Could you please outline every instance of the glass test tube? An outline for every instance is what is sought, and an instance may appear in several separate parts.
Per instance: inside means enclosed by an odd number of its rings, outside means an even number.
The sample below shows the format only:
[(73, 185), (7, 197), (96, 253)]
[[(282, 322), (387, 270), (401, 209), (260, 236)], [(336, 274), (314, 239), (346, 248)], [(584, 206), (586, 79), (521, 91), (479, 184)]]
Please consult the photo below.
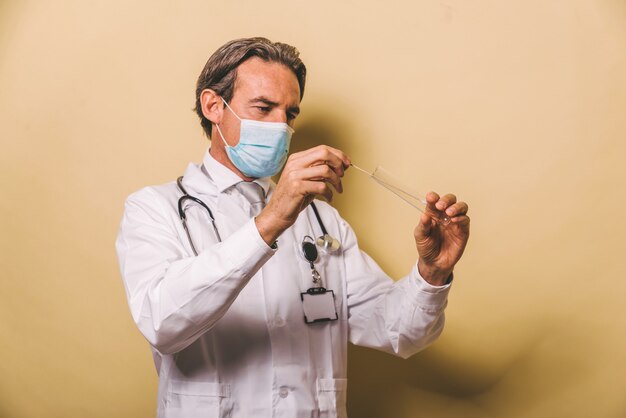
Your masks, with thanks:
[(419, 211), (428, 215), (437, 222), (443, 225), (448, 225), (451, 219), (443, 212), (432, 208), (428, 206), (426, 199), (422, 197), (394, 176), (381, 166), (379, 166), (371, 173), (353, 164), (351, 166), (364, 173), (379, 184)]

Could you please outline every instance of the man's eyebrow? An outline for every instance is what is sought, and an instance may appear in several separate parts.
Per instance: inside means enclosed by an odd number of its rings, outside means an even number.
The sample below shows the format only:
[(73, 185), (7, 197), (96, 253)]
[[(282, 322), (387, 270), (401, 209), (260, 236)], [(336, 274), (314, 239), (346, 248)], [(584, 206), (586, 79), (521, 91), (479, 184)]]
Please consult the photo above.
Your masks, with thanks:
[[(262, 103), (268, 106), (270, 106), (274, 107), (278, 106), (278, 103), (267, 98), (263, 96), (259, 96), (254, 98), (249, 101), (250, 104), (258, 103)], [(292, 113), (299, 114), (300, 110), (299, 106), (293, 106), (288, 108), (288, 111)]]
[(259, 96), (254, 98), (249, 101), (250, 104), (260, 102), (269, 106), (278, 106), (278, 103), (271, 100), (263, 96)]

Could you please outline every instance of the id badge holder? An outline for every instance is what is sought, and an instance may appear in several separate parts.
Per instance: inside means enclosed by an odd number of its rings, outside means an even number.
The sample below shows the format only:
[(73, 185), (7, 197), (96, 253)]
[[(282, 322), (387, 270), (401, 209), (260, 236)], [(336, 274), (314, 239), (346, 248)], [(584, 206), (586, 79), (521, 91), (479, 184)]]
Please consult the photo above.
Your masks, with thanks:
[(305, 292), (301, 292), (301, 298), (303, 305), (305, 323), (309, 324), (332, 321), (338, 320), (338, 314), (336, 310), (334, 292), (321, 287), (314, 288), (310, 288)]
[(311, 324), (338, 320), (338, 315), (335, 304), (335, 296), (333, 291), (327, 289), (322, 286), (322, 279), (314, 264), (318, 256), (317, 250), (312, 238), (306, 235), (302, 243), (302, 254), (309, 264), (311, 269), (312, 280), (315, 287), (311, 287), (305, 292), (301, 292), (301, 299), (303, 304), (304, 318), (306, 324)]

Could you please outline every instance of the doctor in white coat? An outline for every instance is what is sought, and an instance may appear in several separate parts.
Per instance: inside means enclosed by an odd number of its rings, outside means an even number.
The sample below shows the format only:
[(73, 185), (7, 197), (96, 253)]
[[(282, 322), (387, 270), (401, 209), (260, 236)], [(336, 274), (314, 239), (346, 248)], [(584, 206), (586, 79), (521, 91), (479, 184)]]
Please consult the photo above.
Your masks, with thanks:
[[(445, 211), (452, 223), (443, 226), (427, 215), (422, 215), (414, 232), (419, 259), (398, 282), (394, 282), (359, 248), (353, 230), (328, 203), (317, 200), (309, 205), (317, 195), (331, 202), (333, 191), (342, 192), (342, 177), (351, 164), (348, 156), (339, 150), (324, 145), (286, 157), (304, 89), (306, 70), (295, 48), (259, 37), (229, 41), (211, 56), (197, 82), (196, 109), (204, 129), (212, 141), (200, 164), (189, 164), (181, 181), (142, 189), (128, 197), (116, 247), (132, 317), (151, 346), (159, 379), (157, 415), (161, 417), (346, 417), (347, 343), (376, 348), (406, 358), (432, 343), (441, 334), (453, 268), (462, 255), (469, 236), (468, 206), (450, 194), (441, 197), (432, 192), (427, 195), (429, 211)], [(342, 245), (334, 252), (310, 245), (324, 230)], [(285, 165), (277, 185), (269, 178)]]

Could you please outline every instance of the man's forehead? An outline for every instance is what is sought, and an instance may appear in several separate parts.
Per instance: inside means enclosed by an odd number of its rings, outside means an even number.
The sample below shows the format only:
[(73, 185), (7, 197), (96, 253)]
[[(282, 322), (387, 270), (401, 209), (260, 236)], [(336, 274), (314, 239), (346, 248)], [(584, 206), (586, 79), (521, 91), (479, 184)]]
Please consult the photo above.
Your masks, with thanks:
[(239, 65), (235, 82), (233, 94), (237, 92), (243, 92), (257, 96), (262, 96), (276, 102), (279, 98), (275, 96), (291, 95), (296, 96), (298, 101), (300, 92), (299, 84), (296, 76), (291, 69), (281, 63), (265, 61), (257, 57), (253, 57)]

